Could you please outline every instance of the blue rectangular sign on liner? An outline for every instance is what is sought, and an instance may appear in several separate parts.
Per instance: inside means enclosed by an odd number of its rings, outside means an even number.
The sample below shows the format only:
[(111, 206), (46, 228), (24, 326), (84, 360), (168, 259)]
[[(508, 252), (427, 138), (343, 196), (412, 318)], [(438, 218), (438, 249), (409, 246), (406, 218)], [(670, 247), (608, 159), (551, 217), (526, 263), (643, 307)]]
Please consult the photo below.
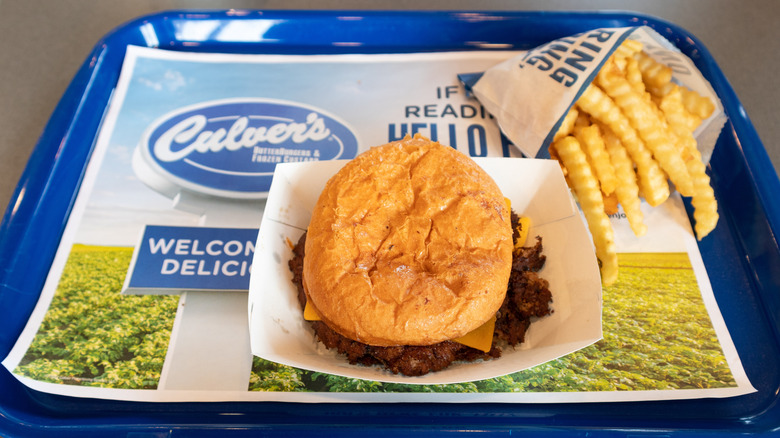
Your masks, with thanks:
[(258, 229), (242, 228), (216, 228), (146, 225), (141, 240), (136, 247), (123, 290), (122, 294), (177, 294), (183, 291), (194, 290), (223, 291), (247, 291), (249, 286), (250, 271)]

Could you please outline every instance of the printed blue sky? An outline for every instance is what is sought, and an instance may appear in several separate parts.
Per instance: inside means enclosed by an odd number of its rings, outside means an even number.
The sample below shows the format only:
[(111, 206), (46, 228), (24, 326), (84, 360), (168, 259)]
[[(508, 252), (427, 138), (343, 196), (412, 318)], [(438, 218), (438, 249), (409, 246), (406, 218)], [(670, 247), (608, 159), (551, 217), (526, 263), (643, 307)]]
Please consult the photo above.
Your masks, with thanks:
[[(341, 118), (356, 132), (360, 148), (385, 143), (388, 138), (388, 123), (410, 122), (404, 116), (405, 105), (417, 105), (468, 102), (464, 96), (453, 96), (450, 101), (436, 101), (436, 87), (457, 85), (456, 71), (478, 71), (496, 63), (502, 57), (472, 60), (460, 58), (432, 61), (429, 57), (385, 59), (381, 62), (366, 62), (366, 58), (349, 58), (350, 62), (295, 57), (290, 62), (282, 63), (277, 59), (236, 57), (225, 55), (208, 56), (193, 54), (197, 59), (168, 59), (157, 55), (163, 51), (145, 49), (137, 56), (126, 89), (117, 88), (112, 105), (120, 105), (115, 121), (107, 120), (103, 128), (111, 132), (106, 149), (94, 186), (75, 239), (78, 243), (131, 246), (135, 244), (144, 224), (191, 225), (203, 224), (200, 216), (173, 210), (172, 201), (144, 185), (132, 169), (131, 157), (146, 129), (158, 118), (188, 106), (214, 100), (234, 98), (256, 98), (275, 99), (307, 104)], [(257, 204), (231, 210), (232, 227), (238, 221), (251, 228), (259, 224)], [(220, 219), (212, 216), (206, 221), (210, 225), (220, 226)], [(473, 124), (473, 120), (444, 120), (448, 123)], [(403, 67), (405, 75), (396, 74)], [(429, 122), (443, 122), (440, 118)]]

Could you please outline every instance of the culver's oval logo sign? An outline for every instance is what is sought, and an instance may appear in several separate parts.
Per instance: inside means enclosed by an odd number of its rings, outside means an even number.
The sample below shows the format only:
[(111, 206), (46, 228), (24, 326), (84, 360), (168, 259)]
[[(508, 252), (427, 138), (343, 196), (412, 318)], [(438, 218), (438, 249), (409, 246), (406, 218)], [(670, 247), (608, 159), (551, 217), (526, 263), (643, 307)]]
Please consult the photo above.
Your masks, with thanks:
[[(358, 148), (357, 137), (347, 124), (336, 117), (312, 106), (286, 101), (266, 99), (233, 99), (206, 102), (178, 110), (161, 117), (148, 128), (137, 149), (134, 164), (140, 178), (160, 191), (160, 177), (173, 185), (208, 195), (232, 198), (261, 198), (267, 195), (275, 167), (278, 163), (355, 158)], [(173, 195), (175, 190), (161, 189), (168, 195)], [(149, 171), (154, 175), (140, 175)]]

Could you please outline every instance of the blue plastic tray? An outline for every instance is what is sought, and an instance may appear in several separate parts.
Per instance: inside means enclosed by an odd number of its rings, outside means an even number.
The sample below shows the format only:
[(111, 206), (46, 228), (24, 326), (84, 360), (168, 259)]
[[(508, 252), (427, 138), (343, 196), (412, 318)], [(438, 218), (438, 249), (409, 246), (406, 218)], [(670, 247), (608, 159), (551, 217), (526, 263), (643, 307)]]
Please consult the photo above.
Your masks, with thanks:
[[(99, 41), (71, 83), (44, 130), (0, 226), (0, 355), (5, 358), (35, 305), (75, 197), (105, 109), (117, 80), (127, 45), (156, 46), (169, 50), (210, 52), (307, 54), (318, 53), (376, 53), (483, 49), (486, 43), (524, 50), (556, 38), (596, 27), (650, 25), (689, 55), (720, 95), (729, 118), (711, 160), (712, 181), (721, 207), (721, 221), (715, 231), (699, 245), (717, 300), (756, 393), (733, 398), (651, 402), (570, 404), (421, 404), (169, 403), (112, 402), (48, 395), (29, 390), (0, 367), (0, 436), (56, 436), (60, 438), (115, 435), (142, 438), (178, 436), (275, 435), (394, 435), (405, 433), (419, 436), (467, 431), (503, 436), (522, 431), (570, 436), (631, 436), (638, 435), (687, 436), (773, 433), (780, 425), (780, 407), (777, 403), (780, 386), (780, 254), (776, 234), (780, 227), (780, 183), (760, 140), (729, 83), (704, 46), (684, 29), (658, 19), (631, 13), (459, 12), (339, 12), (241, 11), (211, 12), (179, 11), (147, 16), (126, 24)], [(183, 39), (182, 25), (209, 21), (216, 30), (241, 20), (247, 40), (216, 41), (216, 31)], [(251, 30), (270, 24), (262, 42), (252, 42)]]

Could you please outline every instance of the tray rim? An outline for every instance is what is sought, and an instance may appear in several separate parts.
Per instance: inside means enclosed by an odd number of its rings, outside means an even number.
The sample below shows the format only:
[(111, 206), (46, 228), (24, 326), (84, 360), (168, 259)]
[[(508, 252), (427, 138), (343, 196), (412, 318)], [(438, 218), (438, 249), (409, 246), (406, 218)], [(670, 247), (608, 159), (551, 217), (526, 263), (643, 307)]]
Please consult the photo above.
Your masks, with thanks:
[[(85, 104), (102, 86), (112, 85), (98, 74), (108, 57), (124, 56), (123, 46), (118, 50), (114, 46), (124, 35), (147, 23), (163, 22), (190, 17), (217, 17), (221, 19), (241, 19), (246, 16), (236, 17), (236, 11), (219, 11), (173, 10), (142, 16), (116, 28), (97, 43), (75, 76), (55, 109), (40, 138), (13, 194), (0, 226), (0, 265), (9, 267), (0, 276), (0, 291), (24, 295), (29, 293), (6, 283), (6, 277), (24, 262), (14, 257), (15, 251), (31, 231), (30, 218), (38, 214), (50, 184), (54, 172), (71, 163), (52, 160), (69, 144), (73, 135), (82, 129), (98, 128), (94, 121), (86, 127), (79, 125)], [(776, 232), (780, 227), (780, 202), (770, 194), (780, 187), (780, 183), (757, 134), (730, 85), (704, 45), (682, 28), (658, 18), (629, 11), (571, 11), (350, 11), (338, 10), (316, 11), (312, 10), (300, 11), (281, 10), (253, 11), (263, 18), (308, 19), (324, 19), (346, 14), (378, 18), (424, 17), (450, 21), (472, 14), (476, 17), (545, 17), (581, 19), (587, 17), (614, 21), (632, 19), (638, 24), (646, 24), (671, 30), (688, 38), (688, 44), (700, 51), (700, 58), (714, 77), (713, 84), (727, 107), (733, 108), (745, 117), (729, 117), (734, 137), (742, 142), (740, 150), (743, 154), (766, 216), (768, 226), (777, 246)], [(738, 421), (719, 424), (724, 427), (737, 426), (766, 431), (780, 425), (780, 409), (770, 405), (766, 411)], [(0, 406), (0, 430), (16, 415)], [(62, 228), (69, 215), (72, 201), (61, 208), (64, 213), (61, 224)], [(47, 231), (43, 236), (58, 239), (61, 229)], [(770, 319), (777, 325), (777, 317), (768, 309)], [(82, 173), (90, 155), (86, 150), (86, 159), (82, 164)], [(771, 413), (774, 421), (767, 424), (767, 413)], [(42, 185), (40, 175), (49, 175)], [(73, 194), (78, 194), (78, 183)], [(691, 431), (698, 429), (689, 425)], [(712, 431), (724, 430), (716, 427)]]

